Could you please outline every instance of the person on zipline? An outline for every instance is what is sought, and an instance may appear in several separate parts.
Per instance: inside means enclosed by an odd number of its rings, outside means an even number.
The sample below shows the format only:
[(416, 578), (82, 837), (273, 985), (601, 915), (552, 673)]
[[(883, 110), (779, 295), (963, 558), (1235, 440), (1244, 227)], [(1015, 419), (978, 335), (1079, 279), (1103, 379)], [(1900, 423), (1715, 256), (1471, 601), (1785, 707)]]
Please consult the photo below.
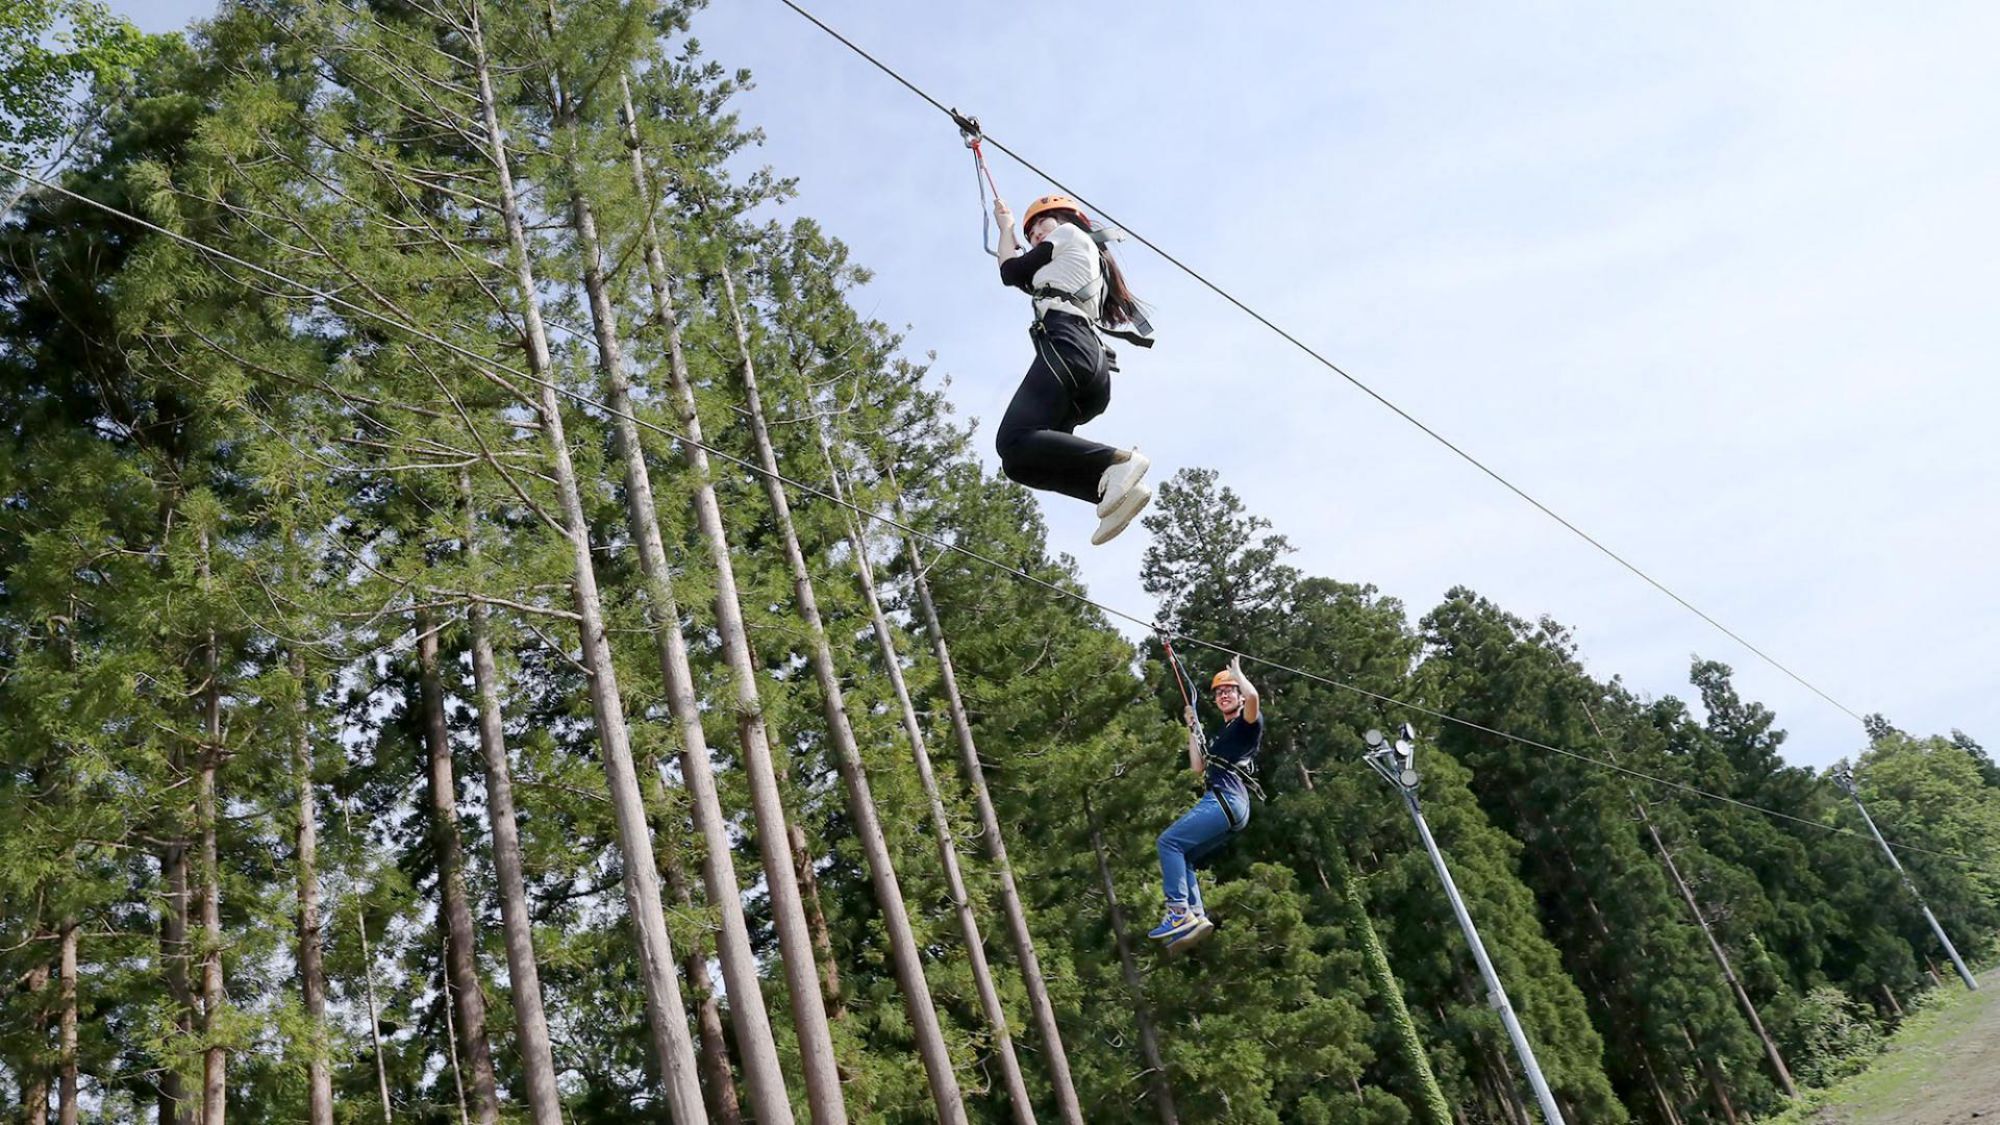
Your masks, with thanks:
[(1034, 201), (1023, 217), (1023, 230), (1032, 248), (1023, 250), (1016, 237), (1010, 208), (996, 197), (993, 214), (999, 229), (999, 271), (1002, 282), (1031, 294), (1036, 318), (1029, 329), (1036, 356), (998, 426), (995, 445), (1005, 474), (1017, 483), (1095, 503), (1100, 522), (1090, 541), (1099, 546), (1121, 533), (1152, 499), (1152, 488), (1142, 482), (1150, 461), (1135, 449), (1119, 449), (1074, 436), (1076, 427), (1099, 416), (1109, 404), (1111, 373), (1117, 369), (1115, 353), (1102, 341), (1101, 331), (1150, 348), (1150, 330), (1119, 268), (1079, 205), (1066, 195), (1048, 195)]
[(1247, 826), (1250, 815), (1250, 791), (1263, 728), (1259, 694), (1240, 668), (1240, 659), (1232, 659), (1229, 667), (1215, 674), (1211, 682), (1212, 697), (1227, 722), (1205, 750), (1195, 708), (1191, 703), (1184, 714), (1189, 728), (1188, 754), (1191, 770), (1204, 776), (1205, 792), (1195, 806), (1159, 835), (1157, 843), (1166, 900), (1165, 918), (1148, 936), (1166, 941), (1168, 949), (1176, 952), (1200, 942), (1213, 928), (1202, 902), (1195, 870), (1218, 854), (1231, 835)]

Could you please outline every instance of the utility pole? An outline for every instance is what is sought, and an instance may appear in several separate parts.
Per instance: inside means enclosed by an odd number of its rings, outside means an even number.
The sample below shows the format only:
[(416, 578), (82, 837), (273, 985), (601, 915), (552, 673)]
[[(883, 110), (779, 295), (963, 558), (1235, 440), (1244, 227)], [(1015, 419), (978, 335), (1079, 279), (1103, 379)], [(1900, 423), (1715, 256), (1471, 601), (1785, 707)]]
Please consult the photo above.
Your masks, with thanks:
[(1843, 766), (1832, 775), (1836, 785), (1849, 795), (1861, 816), (1896, 871), (1903, 884), (1916, 901), (1967, 988), (1976, 991), (1979, 987), (1975, 978), (1969, 971), (1936, 917), (1869, 815), (1861, 799), (1851, 766)]
[(1415, 729), (1407, 723), (1401, 726), (1400, 737), (1391, 745), (1379, 730), (1369, 730), (1364, 737), (1370, 749), (1364, 760), (1400, 793), (1431, 859), (1487, 987), (1490, 1005), (1498, 1012), (1548, 1125), (1565, 1125), (1564, 1119), (1470, 916), (1422, 812), (1417, 795), (1419, 776), (1413, 765)]

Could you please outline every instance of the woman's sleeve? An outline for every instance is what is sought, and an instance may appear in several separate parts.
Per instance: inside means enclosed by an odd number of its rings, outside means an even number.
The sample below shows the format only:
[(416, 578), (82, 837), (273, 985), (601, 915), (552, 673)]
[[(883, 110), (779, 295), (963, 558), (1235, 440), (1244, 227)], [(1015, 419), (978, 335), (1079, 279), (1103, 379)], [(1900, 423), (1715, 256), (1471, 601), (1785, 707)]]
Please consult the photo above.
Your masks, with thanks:
[(1004, 285), (1020, 288), (1025, 291), (1031, 291), (1033, 275), (1053, 259), (1055, 247), (1053, 241), (1045, 241), (1025, 253), (999, 263), (1000, 278)]

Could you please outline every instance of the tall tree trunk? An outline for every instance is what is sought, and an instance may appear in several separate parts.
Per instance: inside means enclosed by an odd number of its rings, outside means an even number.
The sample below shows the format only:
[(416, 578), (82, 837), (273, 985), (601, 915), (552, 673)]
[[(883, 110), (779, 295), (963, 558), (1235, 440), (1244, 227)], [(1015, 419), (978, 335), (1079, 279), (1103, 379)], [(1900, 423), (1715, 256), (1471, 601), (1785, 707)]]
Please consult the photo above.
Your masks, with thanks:
[[(357, 896), (355, 910), (358, 940), (362, 959), (366, 1008), (370, 1038), (378, 1085), (378, 1092), (384, 1125), (390, 1125), (394, 1121), (382, 1039), (371, 945), (367, 936), (365, 908)], [(351, 816), (344, 807), (349, 835), (353, 835)]]
[[(1426, 1051), (1397, 980), (1369, 916), (1357, 880), (1341, 853), (1314, 860), (1322, 886), (1339, 896), (1350, 933), (1362, 948), (1364, 964), (1377, 996), (1387, 1010), (1396, 1029), (1396, 1040), (1416, 1087), (1418, 1116), (1429, 1125), (1450, 1125), (1451, 1107), (1438, 1083)], [(1294, 759), (1304, 787), (1309, 793), (1315, 789), (1311, 773), (1297, 756), (1294, 745)], [(1331, 863), (1335, 879), (1329, 881), (1325, 863)]]
[(1787, 1097), (1796, 1099), (1799, 1095), (1788, 1067), (1777, 1044), (1767, 1031), (1757, 1010), (1710, 925), (1648, 813), (1644, 801), (1639, 801), (1634, 797), (1642, 820), (1670, 876), (1707, 942), (1711, 953), (1751, 1027), (1762, 1043), (1768, 1060)]
[[(526, 894), (521, 847), (499, 689), (500, 678), (492, 647), (486, 606), (475, 599), (467, 611), (478, 716), (478, 734), (483, 759), (487, 810), (501, 910), (510, 989), (529, 1111), (534, 1125), (562, 1125), (561, 1107), (532, 933), (532, 919)], [(460, 491), (465, 510), (466, 553), (476, 571), (481, 553), (479, 531), (468, 478), (461, 473)]]
[(450, 733), (447, 726), (444, 691), (439, 669), (438, 626), (421, 610), (416, 616), (422, 710), (430, 796), (430, 841), (438, 875), (441, 920), (445, 931), (445, 971), (452, 985), (461, 1050), (470, 1069), (471, 1104), (479, 1125), (495, 1125), (498, 1119), (497, 1085), (486, 1027), (485, 1001), (476, 961), (477, 939), (463, 872), (463, 851), (459, 832)]
[[(168, 891), (161, 921), (161, 966), (173, 1009), (177, 1045), (186, 1045), (193, 1039), (194, 994), (189, 971), (192, 955), (188, 934), (191, 915), (189, 853), (183, 824), (177, 815), (161, 857), (162, 875)], [(160, 1125), (192, 1125), (194, 1108), (187, 1097), (177, 1057), (171, 1059), (159, 1082), (158, 1117)], [(177, 775), (184, 774), (185, 758), (177, 748), (173, 753), (172, 770)]]
[[(449, 967), (441, 967), (440, 982), (444, 990), (443, 1007), (447, 1033), (445, 1038), (448, 1050), (448, 1060), (454, 1083), (460, 1125), (470, 1125), (466, 1092), (459, 1050), (459, 1038), (453, 1013), (456, 1004), (450, 979)], [(450, 958), (448, 942), (444, 958), (448, 962)]]
[[(813, 857), (804, 827), (795, 820), (788, 827), (788, 831), (794, 866), (798, 876), (798, 887), (819, 972), (823, 1000), (830, 1020), (838, 1021), (845, 1011), (845, 999), (839, 968), (834, 956), (829, 928), (824, 912)], [(788, 780), (788, 772), (781, 772), (781, 784)]]
[[(957, 746), (961, 771), (975, 800), (988, 857), (994, 865), (1011, 941), (1043, 1044), (1058, 1105), (1066, 1125), (1083, 1125), (1083, 1118), (1058, 1024), (1009, 859), (1000, 822), (988, 788), (948, 646), (915, 539), (903, 537), (926, 627), (931, 637)], [(900, 522), (909, 523), (892, 470), (886, 475), (894, 493)]]
[(479, 3), (468, 5), (470, 24), (467, 31), (474, 58), (483, 120), (507, 231), (524, 324), (527, 328), (531, 374), (538, 383), (541, 419), (560, 498), (566, 539), (572, 551), (572, 592), (579, 620), (580, 644), (618, 836), (628, 909), (637, 934), (638, 962), (655, 1052), (672, 1118), (681, 1125), (692, 1125), (705, 1119), (697, 1063), (684, 1016), (671, 942), (665, 924), (645, 808), (633, 763), (622, 702), (604, 623), (586, 519), (565, 430), (529, 247), (515, 191), (480, 24)]
[(1148, 1002), (1145, 998), (1143, 980), (1133, 955), (1122, 908), (1118, 899), (1100, 823), (1087, 790), (1082, 797), (1099, 877), (1106, 896), (1114, 941), (1119, 957), (1123, 979), (1133, 1005), (1135, 1022), (1151, 1091), (1163, 1125), (1178, 1125), (1178, 1119)]
[[(204, 1045), (202, 1125), (225, 1125), (227, 1089), (227, 1052), (221, 1040), (221, 1025), (226, 1001), (222, 957), (223, 938), (220, 915), (220, 883), (217, 776), (223, 753), (219, 637), (211, 627), (205, 642), (204, 736), (199, 765), (198, 813), (201, 838), (202, 1026)], [(199, 535), (201, 584), (206, 591), (211, 581), (208, 532), (204, 528)]]
[[(1682, 875), (1672, 853), (1651, 818), (1648, 806), (1635, 789), (1628, 789), (1629, 796), (1672, 881), (1703, 935), (1713, 957), (1751, 1027), (1762, 1043), (1768, 1060), (1783, 1091), (1788, 1097), (1796, 1099), (1799, 1095), (1788, 1067), (1777, 1044), (1767, 1031), (1753, 1003), (1691, 889)], [(1618, 755), (1595, 718), (1594, 711), (1586, 702), (1584, 710), (1600, 742), (1614, 761)]]
[(78, 957), (79, 925), (75, 918), (65, 920), (62, 934), (60, 956), (60, 993), (59, 1062), (61, 1107), (58, 1125), (77, 1125), (80, 1119), (79, 1090), (77, 967)]
[[(1737, 1125), (1739, 1118), (1729, 1094), (1720, 1068), (1716, 1066), (1712, 1058), (1700, 1052), (1689, 1034), (1688, 1043), (1690, 1051), (1696, 1054), (1699, 1059), (1700, 1068), (1709, 1083), (1717, 1104), (1729, 1125)], [(1682, 1032), (1687, 1035), (1685, 1027)]]
[(51, 971), (47, 963), (39, 962), (27, 973), (26, 984), (32, 1013), (29, 1028), (34, 1049), (27, 1059), (28, 1071), (21, 1076), (22, 1099), (25, 1121), (29, 1125), (46, 1125), (50, 1093), (50, 1075), (46, 1055), (47, 1013), (43, 1006)]
[[(225, 994), (221, 950), (223, 939), (220, 915), (220, 884), (217, 830), (217, 754), (208, 750), (200, 772), (199, 804), (200, 812), (202, 889), (201, 896), (202, 952), (201, 970), (202, 1032), (204, 1041), (202, 1125), (224, 1125), (226, 1109), (226, 1050), (220, 1040)], [(211, 708), (217, 716), (211, 730), (219, 736), (219, 702)]]
[(1684, 1125), (1672, 1100), (1661, 1084), (1649, 1053), (1641, 1051), (1641, 1064), (1656, 1102), (1662, 1113), (1662, 1125)]
[[(983, 1012), (990, 1027), (1015, 1122), (1032, 1125), (1036, 1118), (1007, 1025), (1006, 1015), (985, 954), (983, 938), (964, 880), (945, 805), (935, 778), (925, 736), (901, 668), (901, 655), (893, 632), (880, 603), (866, 537), (861, 523), (849, 513), (846, 523), (857, 574), (886, 673), (895, 696), (918, 775), (928, 801), (931, 826)], [(823, 423), (815, 426), (836, 499), (845, 499), (841, 473)], [(775, 474), (776, 462), (760, 405), (753, 405), (751, 418), (760, 453), (768, 471)], [(782, 491), (774, 475), (766, 477), (775, 491)]]
[[(670, 281), (657, 230), (649, 210), (645, 238), (646, 261), (656, 317), (668, 340), (669, 366), (682, 431), (690, 440), (681, 447), (696, 479), (695, 505), (698, 523), (716, 569), (716, 624), (731, 673), (742, 762), (752, 801), (758, 847), (765, 873), (800, 1052), (812, 1120), (818, 1125), (840, 1125), (847, 1117), (811, 937), (799, 891), (799, 874), (791, 848), (791, 837), (765, 728), (726, 535), (715, 495), (690, 381)], [(636, 135), (630, 137), (641, 196), (649, 191)], [(625, 105), (631, 120), (629, 91)]]
[(326, 1018), (326, 988), (317, 851), (318, 833), (310, 723), (310, 697), (303, 656), (295, 651), (290, 655), (289, 666), (300, 695), (296, 703), (293, 764), (297, 802), (295, 837), (297, 912), (297, 951), (303, 1004), (309, 1033), (306, 1045), (310, 1125), (333, 1125), (333, 1104)]
[[(955, 1125), (965, 1122), (965, 1112), (956, 1074), (932, 1000), (888, 846), (870, 790), (865, 767), (845, 709), (844, 697), (808, 570), (793, 525), (761, 409), (748, 330), (736, 292), (732, 271), (724, 264), (720, 277), (738, 348), (746, 400), (781, 543), (792, 575), (796, 608), (807, 627), (810, 661), (821, 691), (824, 712), (848, 798), (848, 806), (890, 941), (892, 961), (940, 1121)], [(754, 691), (746, 640), (741, 646), (738, 680)], [(694, 413), (691, 396), (683, 402), (686, 413)]]
[[(699, 940), (684, 944), (681, 950), (681, 972), (687, 983), (688, 997), (695, 1014), (703, 1090), (710, 1120), (725, 1125), (741, 1125), (741, 1110), (721, 1021), (719, 1004), (709, 978), (707, 943)], [(699, 909), (671, 833), (656, 830), (661, 875), (671, 899), (686, 911)], [(662, 807), (666, 802), (666, 781), (656, 766), (652, 771)]]
[[(571, 197), (573, 220), (584, 252), (585, 284), (594, 322), (601, 369), (624, 473), (628, 523), (639, 552), (649, 615), (669, 708), (680, 731), (683, 783), (690, 795), (690, 815), (703, 843), (703, 884), (719, 920), (718, 953), (731, 1002), (730, 1012), (751, 1104), (760, 1121), (781, 1125), (794, 1120), (743, 912), (728, 823), (720, 804), (664, 546), (643, 445), (632, 416), (629, 380), (624, 368), (614, 309), (602, 271), (594, 215), (581, 193)], [(820, 1118), (822, 1101), (841, 1105), (837, 1074), (832, 1073), (830, 1032), (820, 1044), (804, 1018), (800, 1036), (815, 1120)], [(816, 1016), (819, 1029), (825, 1031), (825, 1016), (816, 988), (800, 994), (790, 966), (801, 951), (787, 946), (782, 952), (794, 990), (793, 1015)], [(782, 809), (770, 823), (758, 807), (760, 847), (766, 834), (774, 833), (780, 851), (787, 850)], [(774, 907), (785, 897), (777, 888), (794, 886), (769, 871)], [(648, 261), (657, 254), (656, 237), (648, 225)], [(636, 140), (630, 145), (634, 162), (640, 158)]]
[(1491, 1060), (1498, 1067), (1494, 1080), (1502, 1097), (1502, 1103), (1510, 1120), (1523, 1125), (1534, 1125), (1538, 1116), (1528, 1108), (1527, 1102), (1521, 1093), (1525, 1083), (1515, 1071), (1510, 1052), (1489, 1044), (1488, 1051)]

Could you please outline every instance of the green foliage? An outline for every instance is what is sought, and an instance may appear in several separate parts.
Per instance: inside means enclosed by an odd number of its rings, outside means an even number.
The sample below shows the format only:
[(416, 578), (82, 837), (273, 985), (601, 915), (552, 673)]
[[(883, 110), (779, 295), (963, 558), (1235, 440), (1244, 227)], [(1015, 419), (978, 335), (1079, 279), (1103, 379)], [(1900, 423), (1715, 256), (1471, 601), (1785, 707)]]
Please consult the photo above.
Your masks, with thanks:
[(1882, 1047), (1882, 1033), (1864, 1009), (1839, 989), (1822, 985), (1809, 991), (1796, 1007), (1785, 1037), (1798, 1046), (1791, 1055), (1796, 1077), (1810, 1085), (1825, 1086), (1865, 1068)]
[(80, 131), (89, 121), (88, 106), (76, 98), (78, 94), (101, 97), (109, 94), (134, 71), (144, 66), (158, 48), (158, 42), (115, 15), (99, 0), (0, 0), (0, 158), (17, 166), (39, 164), (66, 135)]

